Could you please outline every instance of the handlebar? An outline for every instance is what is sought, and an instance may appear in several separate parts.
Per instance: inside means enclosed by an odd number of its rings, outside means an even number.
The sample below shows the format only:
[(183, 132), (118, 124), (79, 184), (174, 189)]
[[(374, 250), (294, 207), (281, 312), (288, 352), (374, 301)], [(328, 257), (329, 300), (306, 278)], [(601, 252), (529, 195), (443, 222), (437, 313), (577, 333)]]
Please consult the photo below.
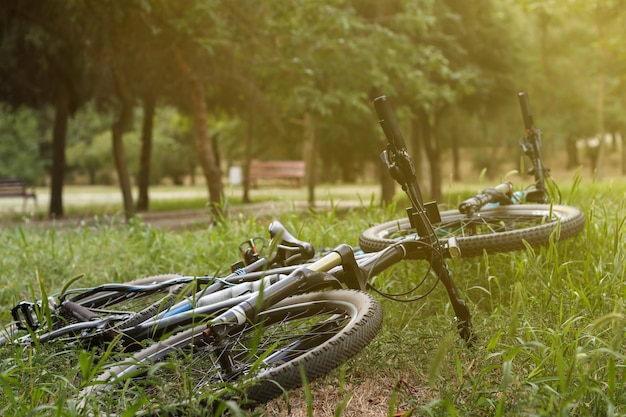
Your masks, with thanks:
[(379, 122), (390, 144), (398, 150), (406, 150), (406, 145), (398, 125), (397, 121), (386, 96), (381, 96), (374, 99), (374, 107), (379, 118)]
[[(416, 172), (413, 161), (406, 148), (406, 144), (403, 138), (393, 111), (385, 95), (373, 99), (374, 106), (379, 118), (379, 122), (386, 137), (388, 142), (387, 149), (381, 153), (381, 159), (388, 169), (390, 174), (395, 181), (400, 184), (407, 195), (413, 206), (414, 210), (421, 219), (419, 223), (427, 223), (428, 221), (424, 212), (423, 199), (416, 178)], [(425, 226), (422, 230), (423, 234), (433, 237), (433, 234), (427, 229), (432, 229), (432, 227)]]
[(526, 92), (519, 92), (518, 95), (521, 110), (524, 124), (526, 130), (531, 131), (535, 129), (533, 116), (532, 111), (530, 105), (528, 96)]
[(505, 181), (505, 182), (495, 187), (491, 187), (484, 190), (480, 193), (460, 203), (459, 208), (459, 212), (470, 215), (480, 210), (484, 206), (489, 203), (510, 204), (512, 203), (512, 198), (513, 184), (509, 181)]

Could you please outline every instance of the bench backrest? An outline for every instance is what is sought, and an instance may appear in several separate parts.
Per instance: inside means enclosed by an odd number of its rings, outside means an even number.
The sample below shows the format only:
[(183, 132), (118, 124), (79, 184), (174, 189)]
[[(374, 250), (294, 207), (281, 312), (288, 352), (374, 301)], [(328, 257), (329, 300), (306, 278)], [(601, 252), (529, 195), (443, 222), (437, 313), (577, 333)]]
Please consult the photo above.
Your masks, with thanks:
[(252, 161), (250, 167), (250, 178), (266, 178), (270, 179), (291, 178), (305, 178), (305, 161)]
[(22, 179), (14, 178), (0, 178), (0, 196), (27, 196), (34, 195), (34, 193), (28, 191), (26, 181)]

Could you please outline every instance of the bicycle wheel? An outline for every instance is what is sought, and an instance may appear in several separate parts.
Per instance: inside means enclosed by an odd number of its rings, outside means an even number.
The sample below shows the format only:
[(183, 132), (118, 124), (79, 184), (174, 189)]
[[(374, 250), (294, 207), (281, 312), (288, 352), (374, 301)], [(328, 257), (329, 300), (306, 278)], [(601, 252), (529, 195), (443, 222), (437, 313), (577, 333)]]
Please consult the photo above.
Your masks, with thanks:
[[(96, 317), (106, 317), (117, 316), (116, 320), (111, 322), (107, 329), (113, 328), (118, 331), (131, 327), (144, 321), (167, 308), (176, 300), (175, 294), (182, 290), (185, 285), (172, 280), (172, 284), (150, 291), (135, 291), (107, 290), (92, 292), (88, 289), (71, 295), (67, 299), (86, 309)], [(89, 321), (85, 321), (85, 327), (80, 325), (78, 320), (70, 310), (62, 306), (54, 309), (51, 315), (52, 321), (50, 325), (42, 325), (33, 332), (40, 342), (44, 343), (53, 340), (62, 340), (68, 343), (103, 336), (105, 329), (90, 327)], [(19, 331), (14, 323), (2, 331), (0, 338), (0, 346), (7, 343), (16, 342), (26, 344), (33, 343), (32, 334), (26, 331)], [(143, 286), (162, 283), (182, 276), (175, 274), (167, 274), (142, 278), (122, 284), (130, 286)]]
[[(456, 210), (441, 212), (441, 222), (434, 225), (436, 233), (442, 243), (451, 237), (455, 237), (462, 257), (470, 257), (480, 255), (485, 251), (489, 253), (507, 252), (524, 249), (526, 243), (533, 247), (548, 245), (551, 235), (556, 240), (564, 240), (577, 235), (583, 230), (585, 223), (585, 215), (577, 209), (569, 206), (554, 205), (528, 204), (487, 207), (471, 216), (460, 213)], [(380, 251), (404, 238), (416, 233), (411, 227), (407, 218), (383, 223), (365, 230), (359, 238), (359, 246), (366, 252)], [(426, 250), (417, 249), (410, 252), (409, 257), (422, 259), (429, 255)]]
[[(99, 376), (93, 384), (81, 393), (83, 404), (90, 398), (100, 400), (105, 392), (115, 393), (112, 387), (118, 382), (149, 372), (159, 386), (141, 387), (140, 392), (149, 392), (157, 398), (173, 398), (172, 393), (165, 394), (161, 391), (164, 381), (174, 381), (181, 386), (191, 387), (193, 393), (198, 393), (227, 382), (237, 384), (245, 390), (247, 398), (258, 404), (279, 396), (283, 391), (299, 387), (302, 383), (301, 367), (309, 380), (322, 376), (360, 351), (374, 338), (382, 325), (382, 310), (376, 300), (367, 293), (351, 290), (331, 290), (289, 297), (259, 314), (257, 324), (250, 324), (228, 337), (228, 343), (216, 346), (204, 341), (201, 334), (207, 326), (198, 326), (175, 335), (137, 353), (132, 357)], [(149, 371), (151, 365), (167, 356), (171, 357), (182, 354), (182, 360), (174, 362), (175, 366), (159, 366)], [(229, 352), (229, 362), (237, 372), (227, 373), (219, 364), (225, 351)], [(138, 383), (146, 383), (139, 378)]]

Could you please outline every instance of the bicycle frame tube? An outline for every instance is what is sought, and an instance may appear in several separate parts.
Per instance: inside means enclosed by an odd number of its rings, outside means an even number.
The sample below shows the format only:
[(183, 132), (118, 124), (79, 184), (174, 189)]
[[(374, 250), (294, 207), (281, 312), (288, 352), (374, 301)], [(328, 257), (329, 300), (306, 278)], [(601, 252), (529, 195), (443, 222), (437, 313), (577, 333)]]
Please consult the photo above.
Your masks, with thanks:
[[(187, 325), (196, 321), (205, 321), (220, 312), (227, 311), (243, 303), (250, 305), (257, 305), (256, 300), (262, 296), (264, 305), (270, 305), (289, 295), (304, 291), (306, 286), (313, 283), (306, 282), (308, 277), (306, 274), (300, 275), (298, 280), (294, 280), (294, 273), (299, 269), (304, 269), (312, 271), (323, 271), (328, 270), (342, 263), (342, 256), (337, 252), (332, 252), (326, 256), (304, 268), (301, 266), (283, 267), (261, 272), (250, 273), (245, 276), (231, 276), (218, 280), (222, 287), (206, 293), (206, 290), (197, 292), (194, 296), (186, 298), (174, 306), (154, 317), (123, 331), (125, 336), (132, 339), (140, 339), (145, 337), (163, 334), (176, 327)], [(63, 334), (71, 333), (76, 330), (98, 329), (115, 320), (125, 318), (120, 316), (112, 316), (99, 320), (79, 323), (63, 328)], [(51, 332), (42, 336), (47, 340), (62, 334)], [(242, 282), (231, 286), (227, 286), (229, 280)], [(130, 291), (139, 291), (143, 288), (139, 287), (126, 288)], [(147, 286), (154, 292), (154, 286)], [(289, 271), (291, 275), (282, 275)], [(177, 281), (192, 281), (186, 279)]]
[[(381, 252), (362, 257), (356, 261), (352, 249), (347, 245), (340, 245), (339, 247), (313, 263), (298, 266), (277, 268), (264, 271), (267, 276), (262, 277), (260, 273), (248, 274), (260, 277), (255, 281), (239, 284), (208, 294), (197, 293), (195, 303), (190, 299), (185, 300), (154, 318), (137, 325), (130, 333), (137, 336), (157, 332), (161, 332), (172, 327), (190, 323), (194, 318), (211, 316), (218, 312), (233, 308), (240, 304), (246, 304), (242, 309), (246, 311), (243, 315), (248, 319), (252, 318), (259, 310), (275, 303), (290, 295), (305, 291), (307, 287), (317, 285), (316, 281), (324, 281), (323, 276), (311, 279), (313, 275), (301, 271), (326, 272), (353, 288), (365, 287), (365, 283), (360, 284), (351, 281), (350, 274), (355, 272), (346, 267), (352, 260), (357, 268), (365, 267), (369, 264), (377, 264), (383, 269), (376, 269), (377, 273), (402, 260), (406, 252), (399, 250), (400, 256), (390, 256)], [(232, 312), (226, 312), (222, 314), (234, 319)], [(218, 322), (225, 320), (221, 316), (211, 321)], [(242, 315), (237, 313), (237, 323), (242, 319)], [(284, 275), (288, 271), (290, 275)]]

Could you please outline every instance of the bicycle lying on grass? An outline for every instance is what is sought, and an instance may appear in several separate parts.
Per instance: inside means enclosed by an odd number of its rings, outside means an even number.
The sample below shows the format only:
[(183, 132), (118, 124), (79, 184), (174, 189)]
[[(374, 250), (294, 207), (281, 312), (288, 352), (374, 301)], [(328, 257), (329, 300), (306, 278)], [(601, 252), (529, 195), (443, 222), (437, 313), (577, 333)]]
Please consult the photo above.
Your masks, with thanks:
[[(239, 247), (244, 260), (231, 266), (232, 273), (222, 277), (199, 277), (168, 275), (144, 278), (125, 284), (108, 284), (90, 288), (70, 289), (71, 282), (55, 296), (35, 303), (22, 302), (13, 309), (14, 327), (6, 331), (0, 343), (43, 343), (55, 340), (67, 343), (79, 341), (91, 345), (113, 343), (132, 355), (108, 368), (80, 391), (81, 405), (84, 409), (120, 385), (137, 384), (138, 392), (167, 396), (159, 381), (178, 379), (200, 397), (227, 384), (237, 385), (246, 398), (256, 403), (264, 402), (301, 385), (304, 377), (310, 380), (323, 375), (363, 349), (375, 337), (382, 324), (382, 308), (366, 290), (373, 289), (372, 278), (403, 260), (426, 259), (433, 274), (445, 287), (455, 314), (460, 335), (468, 344), (473, 342), (470, 311), (458, 292), (446, 263), (446, 258), (507, 251), (548, 244), (552, 240), (564, 239), (577, 235), (584, 227), (584, 215), (575, 208), (548, 204), (512, 205), (514, 197), (508, 184), (481, 193), (463, 204), (473, 204), (469, 210), (439, 212), (433, 203), (424, 204), (416, 179), (414, 167), (386, 97), (379, 97), (373, 102), (388, 143), (381, 157), (392, 175), (409, 197), (408, 219), (386, 223), (366, 230), (359, 240), (366, 253), (356, 252), (345, 243), (317, 256), (312, 245), (296, 238), (276, 221), (268, 227), (271, 240), (265, 257), (258, 250), (258, 240), (252, 239)], [(538, 197), (547, 173), (541, 164), (538, 143), (531, 143), (541, 179), (531, 191), (525, 193), (527, 201)], [(177, 367), (159, 365), (163, 359), (178, 355), (184, 358)], [(539, 137), (533, 125), (526, 123), (527, 138)], [(478, 207), (493, 202), (501, 204), (494, 207)], [(532, 116), (526, 105), (525, 121)]]
[[(556, 194), (556, 201), (560, 200), (560, 194), (541, 158), (541, 131), (535, 127), (534, 121), (527, 94), (523, 92), (518, 95), (526, 133), (520, 140), (522, 150), (532, 164), (526, 173), (534, 176), (534, 182), (524, 190), (515, 191), (512, 183), (508, 181), (492, 188), (488, 188), (479, 194), (461, 202), (457, 210), (446, 211), (439, 214), (435, 212), (432, 221), (437, 237), (456, 236), (461, 256), (468, 257), (491, 253), (511, 251), (524, 249), (526, 244), (533, 247), (547, 245), (557, 222), (560, 226), (560, 239), (566, 239), (579, 233), (584, 226), (584, 217), (578, 209), (569, 206), (546, 204), (554, 200), (549, 194)], [(402, 219), (386, 222), (365, 230), (360, 236), (359, 245), (364, 251), (377, 251), (396, 243), (398, 238), (414, 234), (416, 227), (409, 216)], [(435, 208), (433, 204), (426, 204), (424, 209)]]

